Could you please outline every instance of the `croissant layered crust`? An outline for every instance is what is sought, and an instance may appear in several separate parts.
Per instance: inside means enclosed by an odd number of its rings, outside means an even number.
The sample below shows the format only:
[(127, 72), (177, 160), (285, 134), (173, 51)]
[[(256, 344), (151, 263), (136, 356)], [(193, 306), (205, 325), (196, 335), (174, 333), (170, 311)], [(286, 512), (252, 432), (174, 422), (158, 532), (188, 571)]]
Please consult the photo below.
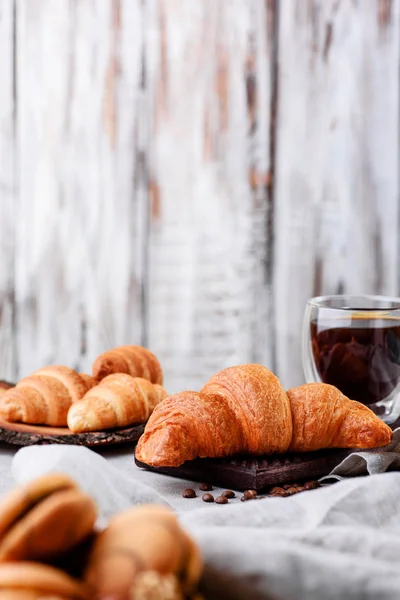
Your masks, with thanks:
[(20, 380), (16, 386), (8, 390), (0, 399), (0, 415), (8, 421), (57, 426), (65, 426), (67, 422), (67, 416), (70, 406), (84, 396), (92, 384), (92, 378), (88, 376), (82, 376), (73, 370), (63, 366), (50, 366), (39, 370), (31, 375)]
[(344, 396), (337, 388), (326, 384), (308, 384), (294, 388), (285, 393), (278, 379), (266, 368), (260, 365), (239, 365), (219, 372), (209, 380), (200, 392), (184, 392), (168, 397), (156, 407), (136, 448), (136, 459), (153, 466), (178, 466), (197, 457), (220, 457), (241, 454), (263, 455), (291, 451), (302, 452), (330, 448), (372, 448), (386, 445), (391, 441), (392, 430), (365, 406)]
[(246, 364), (222, 370), (211, 378), (201, 390), (199, 394), (214, 394), (220, 398), (220, 402), (228, 405), (242, 431), (243, 436), (242, 447), (239, 451), (254, 454), (263, 454), (269, 452), (284, 452), (289, 445), (292, 435), (292, 424), (290, 404), (287, 396), (278, 378), (266, 367), (256, 364)]
[(163, 381), (163, 375), (161, 366), (156, 356), (146, 348), (139, 346), (120, 346), (99, 355), (93, 364), (92, 373), (95, 379), (100, 380), (112, 374), (121, 373), (129, 374), (133, 377), (140, 377), (148, 380), (154, 383), (162, 385)]
[(82, 400), (75, 403), (70, 407), (68, 415), (68, 425), (71, 430), (76, 433), (91, 431), (96, 431), (127, 426), (132, 424), (145, 422), (153, 411), (155, 406), (168, 395), (162, 385), (152, 384), (149, 380), (141, 378), (134, 378), (127, 374), (114, 374), (105, 378), (97, 385), (89, 390)]
[(200, 392), (185, 392), (166, 398), (154, 411), (137, 446), (136, 455), (142, 462), (156, 466), (177, 466), (196, 457), (222, 457), (240, 453), (261, 454), (286, 451), (292, 438), (292, 420), (289, 400), (277, 377), (270, 371), (261, 365), (249, 364), (225, 369), (210, 379)]
[(385, 446), (391, 441), (392, 430), (368, 408), (359, 402), (350, 400), (335, 387), (328, 384), (312, 383), (293, 388), (287, 392), (291, 404), (293, 425), (293, 436), (288, 450), (296, 452), (317, 450), (323, 448), (369, 448)]

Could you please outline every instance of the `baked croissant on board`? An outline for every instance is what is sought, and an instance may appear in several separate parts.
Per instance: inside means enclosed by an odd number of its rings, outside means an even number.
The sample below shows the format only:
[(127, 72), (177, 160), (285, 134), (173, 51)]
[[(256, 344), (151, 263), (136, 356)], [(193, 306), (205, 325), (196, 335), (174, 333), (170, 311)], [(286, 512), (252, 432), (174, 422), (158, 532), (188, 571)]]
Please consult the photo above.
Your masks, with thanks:
[[(110, 350), (98, 356), (93, 365), (93, 376), (75, 371), (67, 367), (61, 366), (46, 367), (21, 380), (17, 385), (9, 390), (0, 389), (0, 417), (10, 422), (19, 422), (40, 425), (66, 427), (68, 423), (68, 412), (72, 405), (81, 400), (90, 389), (103, 382), (108, 376), (117, 374), (120, 379), (108, 380), (94, 403), (95, 396), (91, 395), (82, 407), (81, 403), (71, 414), (70, 424), (74, 432), (94, 431), (142, 423), (148, 418), (156, 404), (167, 395), (161, 386), (163, 378), (161, 365), (153, 353), (141, 346), (122, 346)], [(138, 378), (136, 384), (132, 384), (133, 378)]]
[(199, 392), (187, 391), (168, 397), (156, 407), (146, 426), (136, 448), (136, 459), (151, 466), (178, 466), (197, 457), (220, 457), (242, 454), (260, 455), (293, 451), (312, 451), (325, 448), (372, 448), (386, 445), (391, 441), (392, 430), (365, 406), (344, 396), (336, 387), (325, 384), (308, 384), (291, 389), (286, 393), (275, 375), (262, 365), (246, 364), (225, 369), (213, 376)]
[(91, 375), (79, 375), (76, 371), (64, 366), (48, 366), (37, 371), (31, 375), (20, 380), (16, 386), (10, 389), (0, 397), (0, 416), (10, 422), (19, 422), (55, 426), (66, 426), (68, 410), (73, 403), (81, 399), (95, 382)]
[(149, 380), (120, 373), (108, 376), (101, 380), (99, 384), (89, 390), (82, 400), (74, 403), (70, 408), (68, 414), (68, 426), (73, 432), (78, 433), (90, 431), (96, 431), (127, 426), (133, 424), (146, 422), (156, 405), (168, 395), (162, 385), (152, 384)]
[(147, 379), (153, 383), (162, 385), (163, 381), (163, 375), (161, 366), (156, 356), (146, 348), (139, 346), (121, 346), (110, 350), (98, 356), (92, 367), (92, 372), (93, 376), (96, 380), (100, 380), (109, 375), (117, 373), (123, 373), (131, 375), (133, 377), (139, 377)]

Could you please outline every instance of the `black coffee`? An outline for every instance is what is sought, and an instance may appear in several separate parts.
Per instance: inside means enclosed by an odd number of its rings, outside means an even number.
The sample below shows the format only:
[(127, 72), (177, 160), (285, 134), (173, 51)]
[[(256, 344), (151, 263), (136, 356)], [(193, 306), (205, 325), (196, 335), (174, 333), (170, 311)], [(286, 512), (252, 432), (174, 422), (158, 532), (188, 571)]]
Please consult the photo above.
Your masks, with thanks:
[(395, 389), (400, 381), (400, 319), (360, 319), (354, 318), (345, 325), (343, 321), (334, 324), (332, 320), (311, 322), (311, 331), (312, 349), (316, 367), (322, 381), (336, 386), (347, 396), (366, 405), (374, 404), (388, 397)]

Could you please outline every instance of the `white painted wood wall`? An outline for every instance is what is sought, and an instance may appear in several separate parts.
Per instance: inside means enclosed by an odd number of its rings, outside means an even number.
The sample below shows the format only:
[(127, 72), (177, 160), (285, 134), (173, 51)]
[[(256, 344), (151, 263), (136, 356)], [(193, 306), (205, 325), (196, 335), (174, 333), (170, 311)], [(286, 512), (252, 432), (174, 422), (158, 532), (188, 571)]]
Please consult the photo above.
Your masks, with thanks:
[(0, 378), (15, 379), (47, 363), (61, 363), (87, 370), (96, 354), (118, 343), (144, 343), (156, 352), (164, 365), (168, 390), (199, 387), (214, 371), (237, 362), (259, 361), (274, 369), (287, 387), (302, 382), (300, 338), (304, 305), (310, 295), (340, 292), (399, 294), (399, 146), (400, 0), (103, 0), (0, 0)]

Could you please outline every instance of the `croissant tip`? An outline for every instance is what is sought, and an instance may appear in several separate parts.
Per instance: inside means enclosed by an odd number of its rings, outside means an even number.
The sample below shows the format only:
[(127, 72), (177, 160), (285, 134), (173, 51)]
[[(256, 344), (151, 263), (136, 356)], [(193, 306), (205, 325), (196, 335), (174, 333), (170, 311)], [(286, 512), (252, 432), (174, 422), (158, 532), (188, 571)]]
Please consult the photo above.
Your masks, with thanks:
[(6, 398), (2, 397), (0, 404), (0, 416), (7, 421), (12, 422), (16, 422), (21, 420), (22, 418), (21, 410), (20, 406), (16, 405), (14, 400), (10, 398)]

